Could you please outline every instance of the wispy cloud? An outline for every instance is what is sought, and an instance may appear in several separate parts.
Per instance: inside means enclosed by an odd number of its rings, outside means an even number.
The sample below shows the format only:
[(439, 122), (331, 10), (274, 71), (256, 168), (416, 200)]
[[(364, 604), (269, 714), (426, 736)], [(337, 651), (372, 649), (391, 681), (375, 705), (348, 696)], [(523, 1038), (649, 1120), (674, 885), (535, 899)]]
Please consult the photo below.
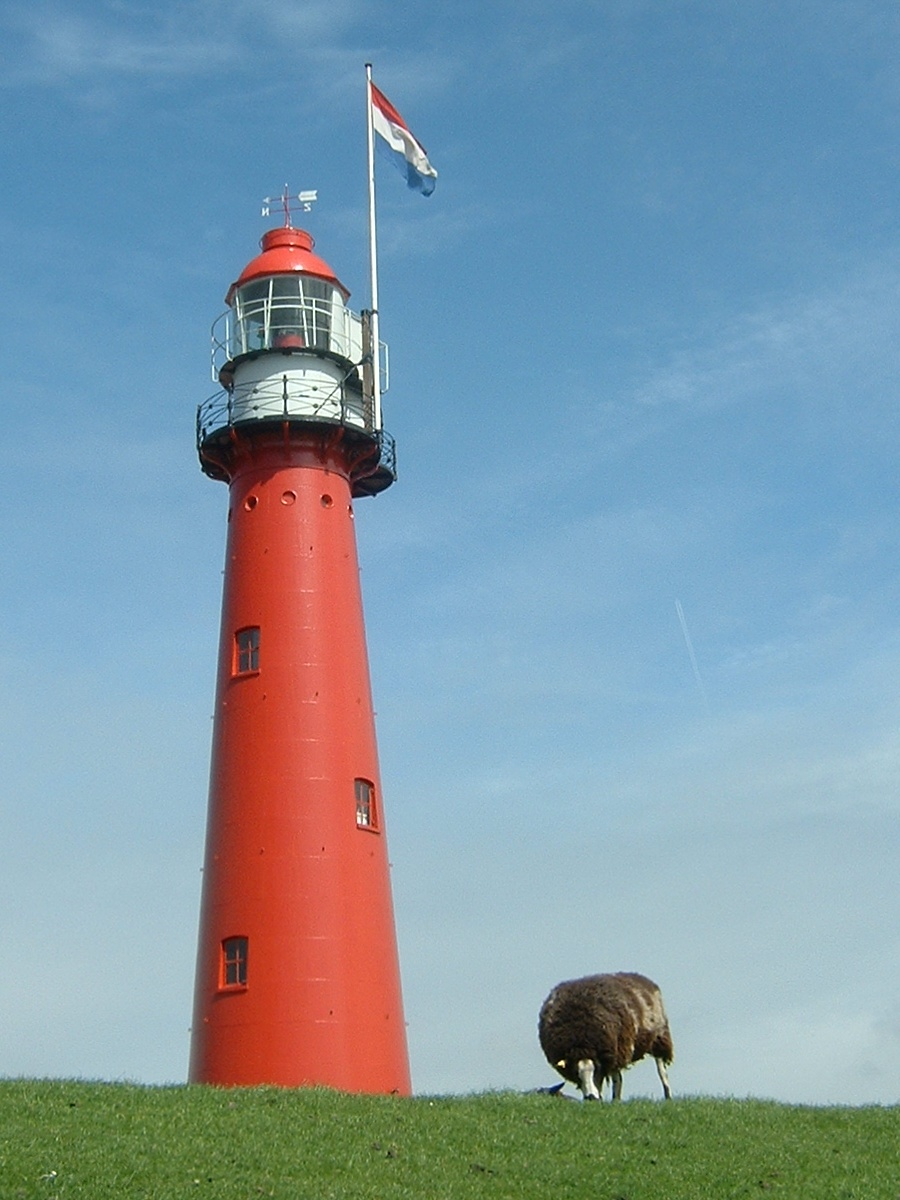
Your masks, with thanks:
[(270, 0), (253, 0), (243, 5), (211, 3), (207, 0), (191, 0), (177, 8), (105, 4), (82, 8), (49, 4), (7, 12), (0, 20), (17, 47), (16, 65), (4, 75), (6, 85), (62, 86), (75, 82), (129, 79), (146, 82), (215, 73), (227, 66), (233, 70), (260, 70), (260, 53), (269, 58), (274, 50), (304, 61), (335, 47), (359, 17), (360, 7), (354, 0), (293, 5)]
[(237, 47), (232, 42), (204, 33), (187, 33), (193, 23), (162, 18), (148, 21), (135, 17), (128, 28), (123, 27), (120, 15), (110, 21), (102, 11), (85, 14), (46, 8), (21, 10), (4, 21), (18, 42), (20, 50), (16, 65), (6, 76), (7, 86), (26, 84), (59, 85), (92, 77), (129, 76), (170, 76), (218, 69), (236, 57)]
[[(802, 291), (777, 295), (748, 308), (701, 323), (645, 331), (645, 361), (635, 360), (632, 381), (599, 398), (595, 388), (574, 385), (581, 417), (594, 431), (603, 461), (626, 460), (640, 447), (670, 445), (676, 429), (694, 438), (699, 465), (711, 440), (729, 422), (730, 452), (737, 452), (739, 437), (758, 448), (757, 462), (764, 471), (780, 460), (792, 471), (820, 448), (833, 453), (837, 438), (844, 451), (881, 457), (898, 436), (894, 382), (900, 375), (900, 313), (894, 300), (900, 288), (900, 261), (896, 248), (887, 248), (882, 257), (837, 268)], [(585, 470), (596, 470), (594, 453), (584, 461)], [(736, 487), (751, 485), (752, 477), (745, 474)], [(796, 455), (791, 468), (784, 454)]]
[(886, 355), (894, 368), (900, 358), (896, 345), (899, 320), (893, 303), (900, 281), (900, 267), (895, 254), (884, 260), (861, 264), (844, 275), (803, 294), (784, 295), (734, 317), (728, 325), (701, 331), (692, 344), (673, 352), (669, 360), (652, 369), (633, 394), (633, 403), (644, 408), (668, 407), (698, 413), (741, 403), (774, 387), (780, 392), (788, 388), (803, 399), (826, 382), (825, 396), (833, 400), (838, 390), (835, 385), (853, 379), (857, 385), (886, 376)]

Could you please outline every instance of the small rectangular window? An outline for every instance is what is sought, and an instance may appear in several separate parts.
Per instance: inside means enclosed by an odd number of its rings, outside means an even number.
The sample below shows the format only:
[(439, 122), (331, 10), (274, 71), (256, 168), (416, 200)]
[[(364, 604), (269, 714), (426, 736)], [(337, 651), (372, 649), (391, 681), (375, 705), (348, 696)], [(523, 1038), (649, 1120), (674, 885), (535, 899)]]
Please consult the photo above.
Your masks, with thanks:
[(233, 670), (233, 674), (244, 674), (259, 671), (260, 647), (260, 627), (248, 627), (237, 632), (235, 636), (235, 644)]
[(247, 937), (234, 937), (225, 939), (222, 943), (220, 981), (223, 988), (245, 987), (247, 983), (248, 941)]
[(358, 827), (377, 830), (378, 824), (375, 791), (374, 785), (370, 781), (358, 778), (354, 781), (356, 808), (356, 822)]

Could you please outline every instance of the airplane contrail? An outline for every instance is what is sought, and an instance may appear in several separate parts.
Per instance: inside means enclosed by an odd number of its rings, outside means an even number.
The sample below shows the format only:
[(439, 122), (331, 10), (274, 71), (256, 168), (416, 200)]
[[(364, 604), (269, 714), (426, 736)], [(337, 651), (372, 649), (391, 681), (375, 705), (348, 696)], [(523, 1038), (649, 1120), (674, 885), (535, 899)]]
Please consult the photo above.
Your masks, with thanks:
[(680, 600), (675, 598), (675, 607), (684, 638), (694, 676), (703, 699), (705, 707), (709, 712), (709, 701), (699, 668), (682, 606)]

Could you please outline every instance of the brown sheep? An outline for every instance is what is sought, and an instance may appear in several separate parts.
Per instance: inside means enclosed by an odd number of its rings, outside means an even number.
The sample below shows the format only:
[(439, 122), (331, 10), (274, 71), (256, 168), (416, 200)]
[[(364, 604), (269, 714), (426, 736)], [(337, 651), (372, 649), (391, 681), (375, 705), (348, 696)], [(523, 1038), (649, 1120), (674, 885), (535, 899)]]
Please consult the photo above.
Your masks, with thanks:
[(633, 973), (595, 975), (560, 983), (551, 992), (540, 1009), (538, 1028), (540, 1045), (549, 1063), (565, 1078), (580, 1088), (585, 1100), (599, 1100), (605, 1079), (611, 1080), (613, 1101), (621, 1097), (623, 1070), (648, 1054), (654, 1056), (665, 1099), (672, 1097), (665, 1067), (673, 1060), (673, 1045), (660, 990), (649, 978)]

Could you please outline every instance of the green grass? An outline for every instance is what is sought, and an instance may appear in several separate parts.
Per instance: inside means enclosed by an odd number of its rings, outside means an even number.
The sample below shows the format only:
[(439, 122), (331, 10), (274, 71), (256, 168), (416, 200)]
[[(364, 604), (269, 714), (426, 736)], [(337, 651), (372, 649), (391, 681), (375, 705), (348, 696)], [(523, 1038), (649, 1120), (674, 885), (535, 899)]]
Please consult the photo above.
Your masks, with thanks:
[(677, 1099), (671, 1102), (633, 1100), (617, 1105), (576, 1103), (539, 1095), (496, 1094), (412, 1099), (349, 1096), (322, 1090), (167, 1088), (51, 1081), (0, 1081), (0, 1197), (4, 1200), (167, 1200), (183, 1196), (221, 1200), (329, 1200), (460, 1197), (619, 1200), (728, 1200), (733, 1197), (797, 1197), (806, 1200), (900, 1200), (900, 1107), (832, 1108), (795, 1107), (754, 1100)]

